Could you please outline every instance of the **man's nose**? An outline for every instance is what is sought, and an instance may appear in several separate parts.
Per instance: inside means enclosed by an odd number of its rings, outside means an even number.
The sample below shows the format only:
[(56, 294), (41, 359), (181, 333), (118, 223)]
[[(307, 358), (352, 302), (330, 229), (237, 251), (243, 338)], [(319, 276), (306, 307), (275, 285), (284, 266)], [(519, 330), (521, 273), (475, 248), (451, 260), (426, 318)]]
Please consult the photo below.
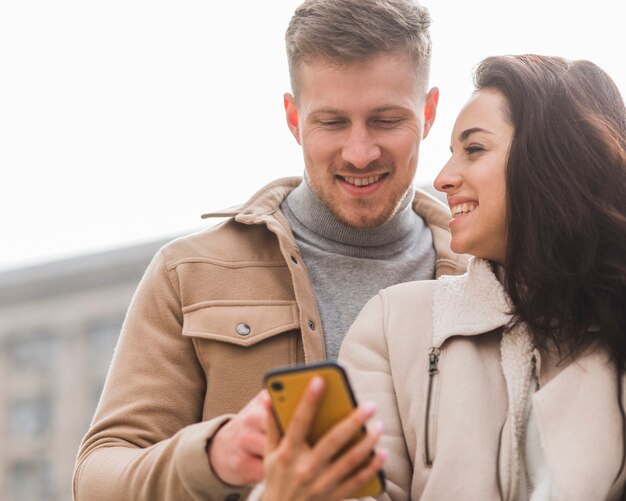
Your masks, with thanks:
[(348, 138), (342, 149), (342, 159), (346, 162), (351, 164), (357, 168), (365, 168), (374, 161), (378, 160), (381, 154), (381, 150), (372, 136), (369, 130), (364, 126), (354, 126), (351, 130)]

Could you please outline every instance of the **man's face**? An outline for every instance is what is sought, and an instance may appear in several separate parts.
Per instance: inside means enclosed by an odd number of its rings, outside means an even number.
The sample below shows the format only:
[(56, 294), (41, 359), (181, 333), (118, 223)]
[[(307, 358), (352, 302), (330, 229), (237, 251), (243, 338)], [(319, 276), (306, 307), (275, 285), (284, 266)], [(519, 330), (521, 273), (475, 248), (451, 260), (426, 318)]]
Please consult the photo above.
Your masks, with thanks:
[(425, 138), (435, 118), (438, 90), (433, 88), (426, 96), (416, 81), (413, 65), (403, 52), (377, 54), (364, 63), (336, 66), (323, 59), (317, 59), (303, 64), (300, 69), (300, 91), (297, 105), (292, 95), (285, 94), (285, 107), (288, 125), (294, 136), (303, 149), (306, 172), (312, 188), (339, 221), (354, 227), (374, 227), (383, 224), (392, 217), (412, 184), (417, 165), (421, 139)]

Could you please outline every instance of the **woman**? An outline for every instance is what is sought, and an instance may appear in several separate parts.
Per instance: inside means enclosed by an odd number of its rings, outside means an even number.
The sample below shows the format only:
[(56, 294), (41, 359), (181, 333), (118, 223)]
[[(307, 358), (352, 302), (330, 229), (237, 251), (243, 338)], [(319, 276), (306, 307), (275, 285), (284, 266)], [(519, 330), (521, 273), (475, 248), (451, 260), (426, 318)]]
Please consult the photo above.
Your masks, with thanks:
[[(361, 401), (374, 400), (385, 428), (378, 449), (388, 448), (386, 498), (433, 500), (624, 500), (626, 479), (626, 376), (626, 111), (617, 87), (601, 69), (589, 62), (529, 55), (487, 58), (475, 71), (476, 91), (457, 118), (452, 135), (452, 156), (435, 181), (435, 188), (446, 193), (451, 212), (452, 250), (473, 255), (467, 275), (399, 285), (382, 291), (365, 306), (344, 341), (340, 355)], [(363, 424), (372, 412), (360, 411), (320, 448), (310, 448), (292, 436), (280, 441), (270, 422), (270, 443), (266, 460), (268, 493), (292, 491), (299, 499), (316, 499), (307, 490), (321, 477), (328, 492), (339, 485), (343, 494), (382, 465), (380, 453), (356, 474), (348, 475), (347, 456), (360, 461), (376, 442), (380, 431), (372, 431), (360, 446), (332, 461), (347, 431)], [(302, 404), (299, 434), (303, 436), (321, 388), (313, 384)]]
[(379, 442), (391, 451), (387, 464), (388, 494), (392, 499), (623, 500), (626, 477), (625, 457), (626, 279), (626, 117), (624, 103), (613, 81), (591, 62), (529, 55), (487, 58), (476, 68), (476, 91), (458, 116), (452, 135), (451, 158), (435, 180), (435, 188), (446, 193), (451, 212), (452, 250), (473, 255), (467, 275), (399, 285), (383, 291), (365, 306), (342, 345), (340, 359), (348, 368), (359, 398), (375, 400), (386, 431)]

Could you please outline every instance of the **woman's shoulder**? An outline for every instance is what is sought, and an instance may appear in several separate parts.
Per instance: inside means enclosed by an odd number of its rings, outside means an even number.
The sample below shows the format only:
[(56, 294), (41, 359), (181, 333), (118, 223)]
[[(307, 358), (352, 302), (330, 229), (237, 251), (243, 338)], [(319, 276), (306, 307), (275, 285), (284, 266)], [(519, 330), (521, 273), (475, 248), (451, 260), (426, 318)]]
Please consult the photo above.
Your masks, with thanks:
[(403, 344), (411, 342), (416, 333), (421, 333), (419, 337), (430, 340), (432, 336), (433, 308), (433, 300), (435, 292), (442, 282), (438, 280), (425, 280), (402, 283), (381, 290), (380, 295), (382, 307), (382, 315), (385, 327), (384, 329), (387, 341), (390, 345), (399, 342)]
[(379, 294), (387, 301), (393, 301), (393, 305), (400, 305), (406, 303), (414, 306), (415, 301), (431, 301), (435, 290), (439, 283), (439, 280), (419, 280), (396, 284), (381, 290)]

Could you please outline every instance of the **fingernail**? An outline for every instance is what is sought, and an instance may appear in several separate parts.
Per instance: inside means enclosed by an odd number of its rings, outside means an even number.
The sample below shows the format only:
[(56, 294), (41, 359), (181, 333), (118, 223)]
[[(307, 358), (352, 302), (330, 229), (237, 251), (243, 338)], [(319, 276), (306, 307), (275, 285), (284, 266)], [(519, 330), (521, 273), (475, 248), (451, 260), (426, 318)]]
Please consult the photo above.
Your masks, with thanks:
[(365, 414), (367, 417), (371, 417), (375, 412), (376, 411), (376, 407), (375, 403), (371, 402), (367, 402), (362, 405), (362, 409)]
[(383, 448), (384, 449), (379, 449), (377, 452), (377, 454), (381, 461), (384, 462), (386, 461), (389, 455), (389, 454), (388, 450)]
[(323, 380), (320, 376), (316, 376), (311, 379), (310, 386), (311, 389), (316, 392), (320, 391), (323, 387)]
[(374, 429), (377, 434), (379, 435), (382, 433), (383, 429), (383, 423), (381, 420), (377, 420), (374, 425)]

